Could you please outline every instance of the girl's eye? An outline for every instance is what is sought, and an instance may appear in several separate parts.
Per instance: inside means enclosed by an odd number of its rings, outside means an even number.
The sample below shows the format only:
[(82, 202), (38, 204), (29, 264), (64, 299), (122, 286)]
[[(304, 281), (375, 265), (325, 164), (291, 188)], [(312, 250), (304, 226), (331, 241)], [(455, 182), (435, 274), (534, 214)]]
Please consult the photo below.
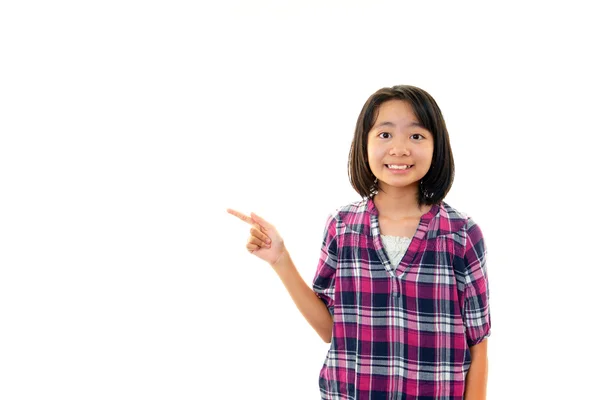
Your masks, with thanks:
[(424, 139), (424, 136), (420, 134), (415, 134), (411, 135), (411, 138), (416, 138), (417, 140)]
[(379, 134), (379, 136), (385, 139), (389, 138), (391, 135), (387, 132), (383, 132)]

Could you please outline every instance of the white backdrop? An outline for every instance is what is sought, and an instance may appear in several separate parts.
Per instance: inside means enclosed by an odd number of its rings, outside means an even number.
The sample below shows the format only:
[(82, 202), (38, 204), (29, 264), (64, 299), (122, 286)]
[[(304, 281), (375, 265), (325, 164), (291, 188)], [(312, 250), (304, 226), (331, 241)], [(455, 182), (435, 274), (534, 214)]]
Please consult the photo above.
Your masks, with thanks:
[(226, 207), (260, 214), (279, 229), (303, 278), (312, 281), (327, 213), (358, 198), (347, 179), (347, 156), (356, 118), (366, 98), (379, 87), (403, 84), (420, 86), (434, 96), (446, 117), (456, 162), (456, 181), (446, 201), (475, 218), (484, 232), (488, 248), (493, 332), (489, 342), (489, 400), (597, 398), (598, 349), (595, 327), (598, 304), (597, 210), (596, 204), (599, 72), (596, 17), (587, 2), (554, 3), (406, 2), (222, 2), (218, 6), (179, 1), (122, 1), (98, 2), (2, 2), (0, 10), (0, 399), (318, 399), (318, 374), (328, 348), (302, 318), (271, 268), (244, 250), (249, 227), (226, 213)]

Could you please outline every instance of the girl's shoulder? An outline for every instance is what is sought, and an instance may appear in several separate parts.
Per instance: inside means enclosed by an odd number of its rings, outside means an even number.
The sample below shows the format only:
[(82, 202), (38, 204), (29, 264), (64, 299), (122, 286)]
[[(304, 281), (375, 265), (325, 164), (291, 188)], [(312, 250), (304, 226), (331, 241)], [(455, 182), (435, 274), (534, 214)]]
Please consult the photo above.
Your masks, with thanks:
[(336, 225), (338, 233), (343, 226), (343, 231), (352, 231), (358, 233), (365, 233), (369, 231), (370, 219), (370, 205), (368, 199), (362, 199), (338, 207), (333, 211), (329, 213), (328, 222), (328, 226)]
[(441, 217), (445, 218), (459, 222), (466, 222), (470, 217), (468, 214), (455, 208), (444, 201), (442, 201), (439, 206), (440, 209), (438, 215)]
[(340, 206), (336, 208), (330, 213), (330, 217), (335, 219), (342, 220), (356, 216), (362, 216), (368, 212), (368, 199), (364, 199), (356, 201)]
[(477, 228), (477, 225), (471, 216), (463, 211), (460, 211), (450, 205), (444, 201), (442, 201), (439, 206), (439, 210), (435, 218), (437, 221), (437, 225), (440, 231), (439, 234), (452, 234), (456, 233), (458, 234), (467, 232), (474, 227)]

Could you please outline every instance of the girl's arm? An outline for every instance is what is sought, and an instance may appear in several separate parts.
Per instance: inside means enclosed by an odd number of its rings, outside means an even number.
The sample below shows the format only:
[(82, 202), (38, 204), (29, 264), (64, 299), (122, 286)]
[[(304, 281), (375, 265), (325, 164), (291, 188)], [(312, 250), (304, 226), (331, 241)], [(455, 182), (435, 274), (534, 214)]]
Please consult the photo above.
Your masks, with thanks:
[(487, 347), (487, 338), (490, 334), (491, 324), (489, 305), (489, 293), (486, 260), (487, 252), (483, 235), (479, 226), (469, 219), (465, 227), (467, 233), (464, 260), (466, 267), (465, 275), (460, 274), (464, 285), (464, 293), (465, 297), (463, 314), (467, 340), (471, 354), (471, 365), (466, 377), (465, 400), (486, 400), (486, 394), (488, 370)]
[(313, 328), (326, 343), (330, 343), (331, 341), (333, 322), (331, 314), (323, 302), (307, 284), (300, 275), (294, 265), (288, 252), (284, 249), (282, 255), (275, 263), (270, 264), (279, 277), (288, 291), (298, 309)]
[(301, 277), (293, 263), (281, 237), (274, 226), (259, 216), (253, 213), (249, 216), (232, 209), (227, 209), (228, 214), (233, 215), (252, 226), (246, 247), (249, 252), (269, 263), (282, 281), (300, 312), (325, 342), (331, 342), (333, 323), (332, 317), (326, 305), (306, 283)]
[(488, 373), (487, 346), (487, 339), (486, 339), (476, 345), (470, 347), (471, 357), (471, 364), (466, 379), (466, 386), (464, 400), (485, 400), (486, 398), (487, 379)]

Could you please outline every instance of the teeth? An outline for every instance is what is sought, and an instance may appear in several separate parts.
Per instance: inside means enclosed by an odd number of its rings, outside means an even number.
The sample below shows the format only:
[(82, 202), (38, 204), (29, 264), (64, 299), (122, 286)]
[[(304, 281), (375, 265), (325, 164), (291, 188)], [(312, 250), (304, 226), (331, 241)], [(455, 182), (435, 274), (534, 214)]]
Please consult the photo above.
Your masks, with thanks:
[(388, 168), (392, 169), (396, 169), (401, 170), (407, 169), (410, 167), (406, 165), (388, 165)]

